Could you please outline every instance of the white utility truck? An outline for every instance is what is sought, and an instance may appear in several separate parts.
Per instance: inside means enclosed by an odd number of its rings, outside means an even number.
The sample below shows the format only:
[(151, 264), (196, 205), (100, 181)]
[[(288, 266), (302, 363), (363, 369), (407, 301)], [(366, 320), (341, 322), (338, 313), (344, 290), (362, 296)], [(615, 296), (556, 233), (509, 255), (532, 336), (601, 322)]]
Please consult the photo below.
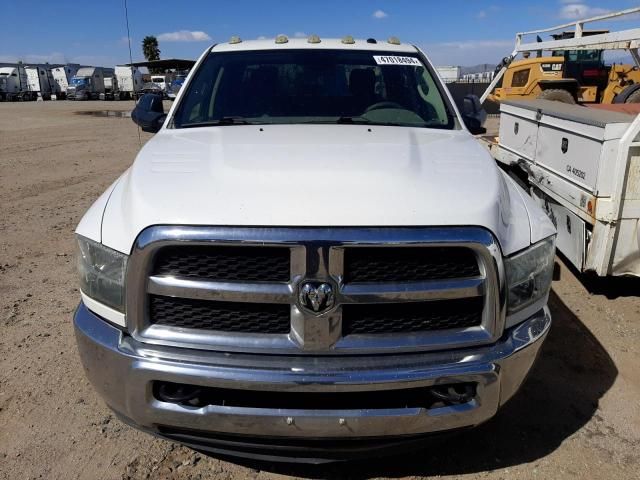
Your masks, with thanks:
[[(495, 157), (547, 211), (558, 229), (557, 248), (580, 271), (589, 271), (601, 276), (612, 275), (640, 276), (640, 136), (640, 109), (626, 103), (624, 92), (633, 93), (639, 86), (621, 76), (617, 84), (623, 91), (610, 105), (594, 105), (590, 108), (563, 104), (546, 100), (501, 101), (500, 136), (490, 147)], [(624, 11), (614, 12), (545, 29), (517, 34), (515, 49), (510, 59), (519, 53), (549, 50), (558, 56), (566, 52), (574, 55), (579, 52), (626, 51), (634, 61), (637, 69), (640, 65), (640, 28), (584, 36), (585, 25), (615, 19), (624, 20), (639, 13), (640, 8), (636, 7)], [(524, 43), (524, 36), (554, 31), (564, 31), (560, 39), (542, 42)], [(505, 65), (482, 97), (487, 97), (505, 70)], [(572, 32), (564, 30), (573, 26)]]
[(138, 67), (124, 66), (115, 66), (115, 76), (116, 74), (121, 99), (137, 98), (138, 94), (142, 89), (143, 83), (143, 75)]
[(483, 131), (478, 97), (467, 97), (461, 113), (420, 48), (396, 40), (321, 39), (314, 35), (308, 38), (243, 41), (236, 37), (204, 51), (167, 114), (160, 94), (143, 95), (132, 114), (135, 123), (156, 135), (143, 146), (134, 163), (94, 203), (76, 227), (81, 302), (73, 317), (78, 347), (89, 380), (121, 419), (151, 433), (207, 451), (255, 458), (317, 462), (379, 454), (418, 445), (424, 435), (472, 427), (488, 420), (516, 393), (535, 360), (551, 322), (547, 303), (554, 263), (555, 228), (543, 210), (503, 171), (471, 134)]
[(557, 247), (579, 271), (594, 271), (599, 275), (627, 275), (640, 276), (640, 114), (640, 106), (636, 108), (637, 114), (627, 113), (635, 108), (628, 105), (603, 108), (590, 108), (542, 100), (525, 101), (502, 101), (501, 108), (499, 143), (493, 150), (496, 159), (521, 180), (536, 201), (547, 211), (557, 228)]
[(53, 79), (55, 85), (53, 89), (54, 93), (63, 100), (66, 96), (68, 87), (80, 66), (76, 64), (68, 64), (66, 65), (52, 68), (51, 71)]
[(174, 73), (166, 73), (164, 74), (157, 74), (151, 75), (151, 83), (157, 85), (160, 90), (165, 98), (167, 95), (171, 84), (176, 77)]
[(83, 67), (78, 69), (77, 73), (71, 78), (71, 84), (67, 90), (67, 98), (74, 100), (85, 100), (98, 99), (101, 94), (105, 93), (104, 76), (102, 67)]

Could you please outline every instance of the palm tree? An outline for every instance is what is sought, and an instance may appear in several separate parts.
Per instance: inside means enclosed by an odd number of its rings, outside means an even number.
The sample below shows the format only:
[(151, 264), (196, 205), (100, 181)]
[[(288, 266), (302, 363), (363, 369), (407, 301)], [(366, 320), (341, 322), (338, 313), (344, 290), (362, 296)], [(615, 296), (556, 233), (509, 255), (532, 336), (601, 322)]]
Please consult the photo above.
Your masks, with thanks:
[(160, 60), (160, 51), (157, 38), (154, 36), (145, 36), (142, 42), (142, 49), (144, 57), (147, 61)]

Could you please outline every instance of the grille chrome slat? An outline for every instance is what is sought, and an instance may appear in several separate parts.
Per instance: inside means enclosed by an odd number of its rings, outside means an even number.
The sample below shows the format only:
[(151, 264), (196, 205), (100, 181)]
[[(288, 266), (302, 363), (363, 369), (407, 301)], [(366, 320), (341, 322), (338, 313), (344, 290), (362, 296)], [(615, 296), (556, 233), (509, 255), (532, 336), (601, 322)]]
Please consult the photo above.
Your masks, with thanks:
[(215, 301), (259, 303), (290, 303), (293, 292), (292, 285), (285, 283), (272, 283), (250, 282), (245, 283), (212, 281), (170, 277), (150, 276), (147, 289), (149, 293), (163, 296)]
[(345, 284), (340, 293), (342, 304), (359, 303), (373, 304), (378, 303), (395, 303), (457, 299), (484, 295), (485, 289), (485, 278), (480, 278), (439, 280), (420, 282), (367, 284)]
[[(495, 342), (504, 330), (506, 298), (501, 250), (492, 234), (484, 229), (475, 227), (417, 228), (291, 228), (154, 226), (146, 229), (139, 235), (128, 262), (127, 279), (127, 327), (133, 338), (139, 341), (170, 346), (234, 352), (281, 354), (365, 354), (424, 351), (469, 347)], [(268, 334), (252, 332), (203, 330), (191, 327), (172, 327), (169, 323), (156, 324), (150, 313), (150, 298), (155, 295), (206, 302), (238, 302), (256, 306), (287, 306), (290, 313), (290, 333)], [(456, 322), (443, 322), (444, 329), (429, 330), (433, 324), (422, 320), (408, 321), (407, 331), (386, 333), (379, 322), (371, 335), (366, 322), (352, 333), (343, 325), (345, 312), (353, 305), (410, 305), (414, 302), (448, 301), (453, 306), (467, 298), (482, 299), (480, 317), (461, 329)], [(214, 275), (159, 275), (154, 263), (164, 249), (192, 248), (222, 250), (232, 248), (235, 256), (242, 257), (243, 250), (251, 251), (252, 258), (261, 258), (260, 248), (288, 251), (288, 279), (272, 278), (271, 272), (281, 272), (271, 260), (265, 261), (269, 273), (252, 271), (252, 275), (240, 282), (241, 271), (224, 259), (221, 264), (236, 276), (232, 280), (212, 271)], [(398, 258), (418, 249), (433, 250), (446, 255), (448, 250), (467, 251), (465, 259), (456, 278), (450, 278), (455, 270), (448, 261), (446, 279), (432, 269), (419, 269), (418, 281), (411, 281), (412, 275), (399, 276)], [(299, 308), (298, 291), (308, 281), (329, 283), (334, 286), (335, 308), (318, 313)], [(359, 274), (363, 282), (358, 284), (348, 274), (348, 265), (355, 257), (350, 253), (357, 250), (360, 261), (369, 251), (378, 257), (376, 280)], [(391, 262), (393, 273), (386, 280), (380, 267), (383, 262)], [(447, 261), (429, 253), (420, 258), (436, 258), (445, 265)], [(478, 263), (474, 266), (466, 262), (470, 258)], [(207, 260), (207, 265), (213, 265), (215, 260)], [(403, 250), (398, 256), (393, 249)], [(245, 264), (254, 265), (251, 258)]]

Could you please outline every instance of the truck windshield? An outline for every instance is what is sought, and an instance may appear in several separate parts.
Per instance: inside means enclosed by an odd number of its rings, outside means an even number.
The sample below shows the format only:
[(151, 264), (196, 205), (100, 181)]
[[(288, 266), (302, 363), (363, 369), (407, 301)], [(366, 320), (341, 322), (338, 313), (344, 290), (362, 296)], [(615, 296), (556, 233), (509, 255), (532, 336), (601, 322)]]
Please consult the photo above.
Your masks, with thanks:
[(355, 123), (453, 129), (455, 124), (451, 110), (431, 72), (415, 54), (386, 54), (374, 51), (314, 50), (281, 50), (211, 53), (197, 71), (176, 111), (173, 121), (174, 128), (184, 128), (217, 125), (262, 124)]

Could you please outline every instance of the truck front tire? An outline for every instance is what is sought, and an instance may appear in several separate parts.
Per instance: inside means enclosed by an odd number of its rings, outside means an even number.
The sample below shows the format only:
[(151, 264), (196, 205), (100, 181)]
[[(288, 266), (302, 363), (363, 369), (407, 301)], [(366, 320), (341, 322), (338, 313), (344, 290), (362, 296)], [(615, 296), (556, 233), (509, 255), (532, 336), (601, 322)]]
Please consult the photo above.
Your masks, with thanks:
[(638, 89), (632, 93), (626, 98), (625, 103), (640, 103), (640, 89)]

